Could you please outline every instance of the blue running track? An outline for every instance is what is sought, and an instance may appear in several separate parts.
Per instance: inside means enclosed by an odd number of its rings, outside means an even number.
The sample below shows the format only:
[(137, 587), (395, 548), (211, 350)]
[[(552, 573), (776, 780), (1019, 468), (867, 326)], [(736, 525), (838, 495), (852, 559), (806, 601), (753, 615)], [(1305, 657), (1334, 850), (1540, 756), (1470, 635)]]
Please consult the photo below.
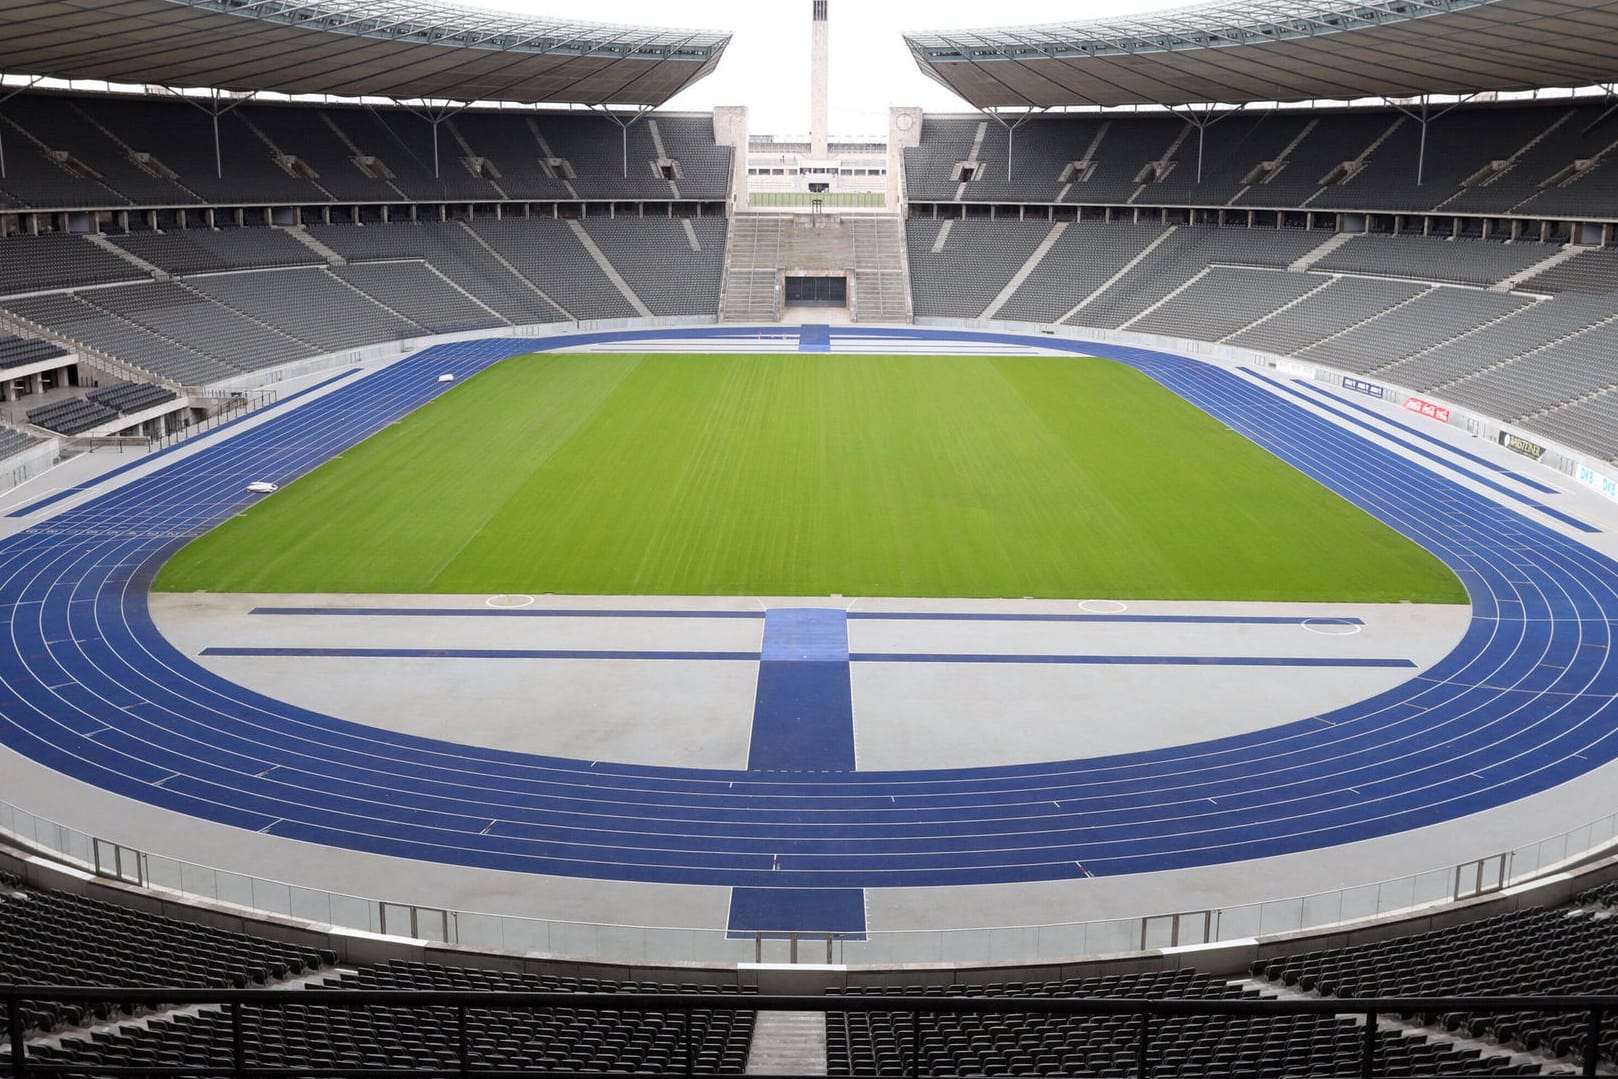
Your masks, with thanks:
[(357, 379), (71, 509), (0, 543), (0, 741), (48, 767), (134, 799), (224, 824), (325, 845), (462, 865), (597, 878), (779, 889), (954, 885), (1072, 878), (1167, 869), (1309, 850), (1450, 820), (1551, 788), (1618, 757), (1618, 668), (1611, 649), (1618, 616), (1618, 564), (1554, 529), (1539, 504), (1499, 505), (1422, 463), (1328, 420), (1297, 399), (1233, 372), (1141, 349), (996, 335), (882, 330), (879, 337), (1026, 344), (1103, 356), (1131, 365), (1436, 553), (1463, 579), (1474, 610), (1462, 642), (1434, 667), (1394, 689), (1319, 717), (1202, 743), (1102, 758), (925, 772), (750, 772), (654, 767), (546, 758), (389, 733), (294, 707), (251, 692), (201, 668), (156, 632), (146, 596), (157, 567), (177, 547), (243, 507), (249, 480), (289, 481), (442, 393), (441, 372), (463, 379), (512, 354), (597, 342), (756, 335), (746, 328), (583, 335), (539, 341), (501, 340), (443, 346)]

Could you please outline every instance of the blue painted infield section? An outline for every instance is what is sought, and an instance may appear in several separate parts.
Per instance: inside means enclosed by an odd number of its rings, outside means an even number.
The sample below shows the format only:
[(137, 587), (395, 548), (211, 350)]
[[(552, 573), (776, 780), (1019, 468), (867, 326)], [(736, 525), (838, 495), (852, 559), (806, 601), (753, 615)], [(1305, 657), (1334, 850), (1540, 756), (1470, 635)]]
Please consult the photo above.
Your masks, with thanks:
[[(866, 928), (864, 892), (859, 889), (772, 888), (732, 888), (727, 935), (752, 937), (757, 932), (773, 938), (785, 936), (787, 932), (845, 934), (851, 939), (863, 940)], [(805, 962), (813, 962), (812, 953), (805, 956)]]
[(773, 609), (767, 612), (761, 658), (766, 661), (793, 661), (846, 662), (849, 657), (847, 615), (842, 609)]
[(799, 352), (806, 353), (829, 353), (831, 349), (831, 340), (830, 329), (829, 325), (819, 325), (808, 324), (800, 326), (799, 337)]
[(835, 609), (775, 609), (766, 615), (748, 765), (749, 771), (852, 771), (855, 767), (853, 715), (846, 612)]

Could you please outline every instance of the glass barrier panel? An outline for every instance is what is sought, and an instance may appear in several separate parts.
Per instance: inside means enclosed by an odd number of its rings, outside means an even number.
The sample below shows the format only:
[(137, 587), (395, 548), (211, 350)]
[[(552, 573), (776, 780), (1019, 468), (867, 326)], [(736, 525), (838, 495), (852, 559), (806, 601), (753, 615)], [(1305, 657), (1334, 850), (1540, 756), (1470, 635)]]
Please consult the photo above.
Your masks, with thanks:
[(245, 875), (216, 870), (214, 873), (215, 885), (219, 901), (249, 908), (253, 908), (253, 878)]
[(149, 885), (183, 893), (187, 891), (184, 885), (182, 863), (176, 860), (159, 856), (147, 856), (147, 872)]
[(1138, 919), (1114, 919), (1105, 921), (1093, 922), (1088, 925), (1086, 950), (1088, 954), (1107, 954), (1131, 950), (1129, 942), (1138, 931), (1139, 923)]
[(210, 900), (218, 900), (217, 875), (213, 870), (188, 862), (180, 862), (181, 882), (181, 890), (191, 895)]
[(291, 886), (272, 882), (253, 877), (250, 882), (253, 910), (288, 917), (292, 916)]
[(1344, 920), (1344, 898), (1341, 892), (1333, 892), (1303, 898), (1300, 903), (1302, 913), (1300, 919), (1302, 927), (1306, 928), (1334, 924)]
[(1375, 914), (1380, 915), (1410, 909), (1414, 904), (1414, 879), (1408, 877), (1393, 881), (1385, 882), (1378, 889), (1377, 904)]
[(1260, 904), (1259, 931), (1258, 935), (1267, 935), (1277, 933), (1294, 931), (1303, 927), (1302, 918), (1303, 907), (1299, 900), (1282, 900)]
[(1448, 871), (1436, 870), (1416, 875), (1413, 879), (1412, 898), (1411, 905), (1416, 906), (1445, 900), (1451, 898), (1452, 877)]
[(1221, 909), (1218, 925), (1218, 938), (1223, 940), (1238, 939), (1260, 935), (1261, 906), (1253, 904), (1247, 904), (1240, 906)]
[(334, 914), (331, 893), (319, 890), (292, 886), (288, 889), (288, 898), (289, 915), (296, 919), (333, 925), (342, 925)]
[(1374, 916), (1377, 912), (1380, 885), (1372, 884), (1342, 890), (1342, 921), (1358, 920)]

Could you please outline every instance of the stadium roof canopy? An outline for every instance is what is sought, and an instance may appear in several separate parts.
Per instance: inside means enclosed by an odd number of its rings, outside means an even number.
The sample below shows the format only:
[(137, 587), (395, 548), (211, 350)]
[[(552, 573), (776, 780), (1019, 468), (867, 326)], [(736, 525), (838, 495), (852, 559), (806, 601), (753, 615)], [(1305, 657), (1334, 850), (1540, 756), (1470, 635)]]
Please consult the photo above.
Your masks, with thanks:
[(639, 28), (526, 16), (421, 0), (0, 0), (0, 73), (209, 89), (410, 99), (491, 100), (536, 103), (659, 105), (715, 68), (731, 37), (723, 33)]
[(1618, 0), (1237, 0), (1132, 17), (1020, 28), (905, 34), (906, 40), (921, 70), (979, 108), (1201, 104), (1393, 97), (1588, 86), (1618, 79)]

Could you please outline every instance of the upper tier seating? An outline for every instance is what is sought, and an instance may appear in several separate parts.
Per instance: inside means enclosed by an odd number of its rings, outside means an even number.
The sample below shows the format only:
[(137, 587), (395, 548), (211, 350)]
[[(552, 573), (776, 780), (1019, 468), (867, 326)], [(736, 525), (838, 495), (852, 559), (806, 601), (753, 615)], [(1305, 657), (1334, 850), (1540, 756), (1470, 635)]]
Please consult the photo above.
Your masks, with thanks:
[[(572, 113), (466, 110), (439, 125), (435, 167), (433, 125), (405, 108), (242, 103), (219, 117), (219, 162), (215, 161), (212, 119), (206, 110), (184, 101), (100, 95), (59, 95), (29, 92), (0, 103), (8, 173), (0, 182), (0, 207), (39, 209), (401, 202), (614, 199), (722, 201), (728, 196), (732, 150), (714, 143), (712, 117), (675, 114), (645, 116), (628, 127), (628, 176), (625, 172), (623, 131), (610, 117)], [(667, 157), (678, 162), (680, 178), (671, 184), (657, 169), (659, 140)], [(566, 161), (569, 180), (544, 163), (548, 159)]]
[[(1254, 975), (1330, 996), (1605, 994), (1618, 993), (1618, 917), (1610, 910), (1536, 908), (1504, 914), (1450, 928), (1367, 944), (1263, 960), (1253, 964)], [(1452, 1013), (1423, 1019), (1466, 1036), (1485, 1036), (1562, 1056), (1583, 1052), (1583, 1016), (1528, 1012), (1501, 1014)], [(1618, 1064), (1618, 1030), (1608, 1024), (1601, 1039), (1601, 1055), (1608, 1064)]]
[[(244, 986), (311, 971), (336, 960), (332, 954), (141, 912), (113, 904), (62, 893), (19, 887), (13, 879), (0, 882), (0, 983), (126, 987), (190, 988)], [(23, 1009), (26, 1026), (41, 1029), (111, 1017), (119, 1006), (110, 992), (108, 1001), (89, 1006), (32, 1002)]]
[[(920, 1016), (919, 1070), (922, 1075), (1135, 1075), (1139, 1022), (1137, 1016), (932, 1013)], [(1154, 1021), (1148, 1065), (1155, 1076), (1241, 1075), (1266, 1077), (1358, 1074), (1364, 1035), (1352, 1020), (1331, 1016), (1217, 1016), (1169, 1017)], [(1050, 982), (850, 989), (843, 995), (1000, 996), (1236, 1000), (1256, 997), (1222, 980), (1187, 969)], [(832, 1011), (827, 1014), (828, 1072), (834, 1076), (911, 1074), (912, 1018), (909, 1013)], [(1537, 1074), (1537, 1066), (1521, 1065), (1382, 1029), (1377, 1036), (1377, 1075), (1389, 1076)]]
[[(1552, 218), (1611, 217), (1618, 164), (1618, 115), (1606, 115), (1601, 104), (1563, 102), (1473, 105), (1456, 109), (1428, 124), (1425, 164), (1418, 184), (1419, 123), (1393, 108), (1226, 113), (1200, 132), (1185, 120), (1160, 114), (1045, 117), (1023, 122), (1009, 141), (1004, 124), (980, 117), (926, 116), (919, 146), (904, 150), (907, 192), (912, 202), (1025, 203), (1221, 207), (1434, 213), (1463, 215), (1511, 212)], [(954, 174), (957, 165), (971, 160), (979, 166), (971, 182), (961, 183)], [(1569, 171), (1579, 160), (1596, 163), (1587, 172)]]

